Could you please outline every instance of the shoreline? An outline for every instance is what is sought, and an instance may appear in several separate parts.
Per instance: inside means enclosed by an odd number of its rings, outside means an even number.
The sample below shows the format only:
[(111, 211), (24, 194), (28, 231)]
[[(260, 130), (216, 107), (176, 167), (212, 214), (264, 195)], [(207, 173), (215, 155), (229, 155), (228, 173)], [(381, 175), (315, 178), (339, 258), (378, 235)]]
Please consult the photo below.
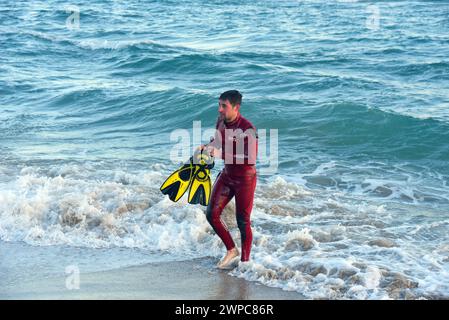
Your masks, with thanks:
[(66, 281), (70, 287), (70, 274), (47, 277), (44, 276), (8, 284), (0, 289), (0, 299), (13, 300), (32, 299), (40, 300), (119, 299), (156, 300), (296, 300), (305, 299), (302, 295), (296, 292), (285, 291), (279, 288), (272, 288), (264, 285), (228, 275), (228, 271), (215, 270), (212, 258), (202, 258), (188, 261), (159, 262), (121, 268), (105, 271), (79, 273), (79, 289), (67, 289)]

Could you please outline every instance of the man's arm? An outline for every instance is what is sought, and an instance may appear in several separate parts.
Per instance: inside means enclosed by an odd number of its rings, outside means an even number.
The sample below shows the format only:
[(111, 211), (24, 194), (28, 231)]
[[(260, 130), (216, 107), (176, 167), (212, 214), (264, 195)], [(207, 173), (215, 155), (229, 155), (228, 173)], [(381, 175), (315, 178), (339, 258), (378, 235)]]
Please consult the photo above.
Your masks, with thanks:
[(202, 151), (205, 149), (211, 156), (216, 157), (220, 157), (221, 159), (221, 150), (222, 146), (221, 139), (221, 135), (219, 129), (220, 117), (218, 117), (217, 120), (216, 124), (216, 128), (214, 136), (210, 138), (210, 142), (207, 144), (202, 145), (197, 149)]

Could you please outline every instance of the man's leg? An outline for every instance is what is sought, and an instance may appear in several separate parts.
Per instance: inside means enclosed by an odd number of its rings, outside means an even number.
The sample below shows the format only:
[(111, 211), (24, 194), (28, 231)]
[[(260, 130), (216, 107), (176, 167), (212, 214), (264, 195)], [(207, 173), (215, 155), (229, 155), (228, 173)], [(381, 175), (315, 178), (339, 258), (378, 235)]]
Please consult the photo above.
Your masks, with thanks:
[(216, 233), (221, 239), (225, 245), (227, 250), (229, 251), (235, 248), (235, 244), (233, 240), (227, 227), (221, 219), (221, 215), (225, 206), (227, 205), (234, 195), (234, 192), (224, 182), (225, 178), (222, 172), (215, 182), (208, 207), (207, 208), (206, 216), (208, 221)]
[(254, 195), (257, 179), (256, 175), (247, 177), (238, 184), (238, 189), (235, 190), (236, 196), (236, 216), (237, 222), (241, 235), (241, 242), (242, 246), (241, 261), (249, 261), (251, 249), (252, 241), (252, 234), (250, 218), (251, 213), (253, 205)]

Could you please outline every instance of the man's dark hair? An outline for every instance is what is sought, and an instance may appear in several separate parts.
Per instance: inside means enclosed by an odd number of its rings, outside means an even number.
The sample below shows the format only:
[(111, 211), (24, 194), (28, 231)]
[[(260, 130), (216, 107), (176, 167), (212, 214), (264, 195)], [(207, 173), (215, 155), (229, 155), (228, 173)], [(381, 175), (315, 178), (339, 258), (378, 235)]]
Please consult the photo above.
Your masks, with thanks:
[(220, 95), (219, 99), (224, 101), (227, 100), (234, 106), (237, 104), (239, 104), (240, 105), (242, 100), (242, 96), (240, 92), (236, 90), (231, 90), (224, 92)]

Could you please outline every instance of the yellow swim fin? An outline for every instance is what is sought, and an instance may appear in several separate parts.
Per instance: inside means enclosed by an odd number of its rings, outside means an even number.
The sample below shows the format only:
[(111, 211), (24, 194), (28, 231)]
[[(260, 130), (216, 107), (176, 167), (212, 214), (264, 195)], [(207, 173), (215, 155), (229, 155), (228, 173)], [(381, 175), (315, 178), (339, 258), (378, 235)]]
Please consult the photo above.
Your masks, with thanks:
[(193, 164), (192, 158), (190, 158), (189, 162), (184, 165), (169, 176), (160, 188), (161, 192), (166, 195), (169, 195), (170, 200), (177, 202), (184, 194), (187, 190), (193, 177), (196, 170), (197, 166)]
[(202, 153), (197, 153), (194, 157), (194, 162), (196, 166), (192, 179), (190, 186), (188, 198), (188, 202), (191, 204), (200, 204), (206, 207), (209, 203), (211, 192), (211, 185), (210, 170), (214, 165), (214, 158)]
[(211, 191), (211, 187), (210, 170), (205, 167), (197, 166), (191, 184), (188, 197), (188, 202), (191, 204), (200, 204), (204, 206), (208, 205), (210, 198)]

